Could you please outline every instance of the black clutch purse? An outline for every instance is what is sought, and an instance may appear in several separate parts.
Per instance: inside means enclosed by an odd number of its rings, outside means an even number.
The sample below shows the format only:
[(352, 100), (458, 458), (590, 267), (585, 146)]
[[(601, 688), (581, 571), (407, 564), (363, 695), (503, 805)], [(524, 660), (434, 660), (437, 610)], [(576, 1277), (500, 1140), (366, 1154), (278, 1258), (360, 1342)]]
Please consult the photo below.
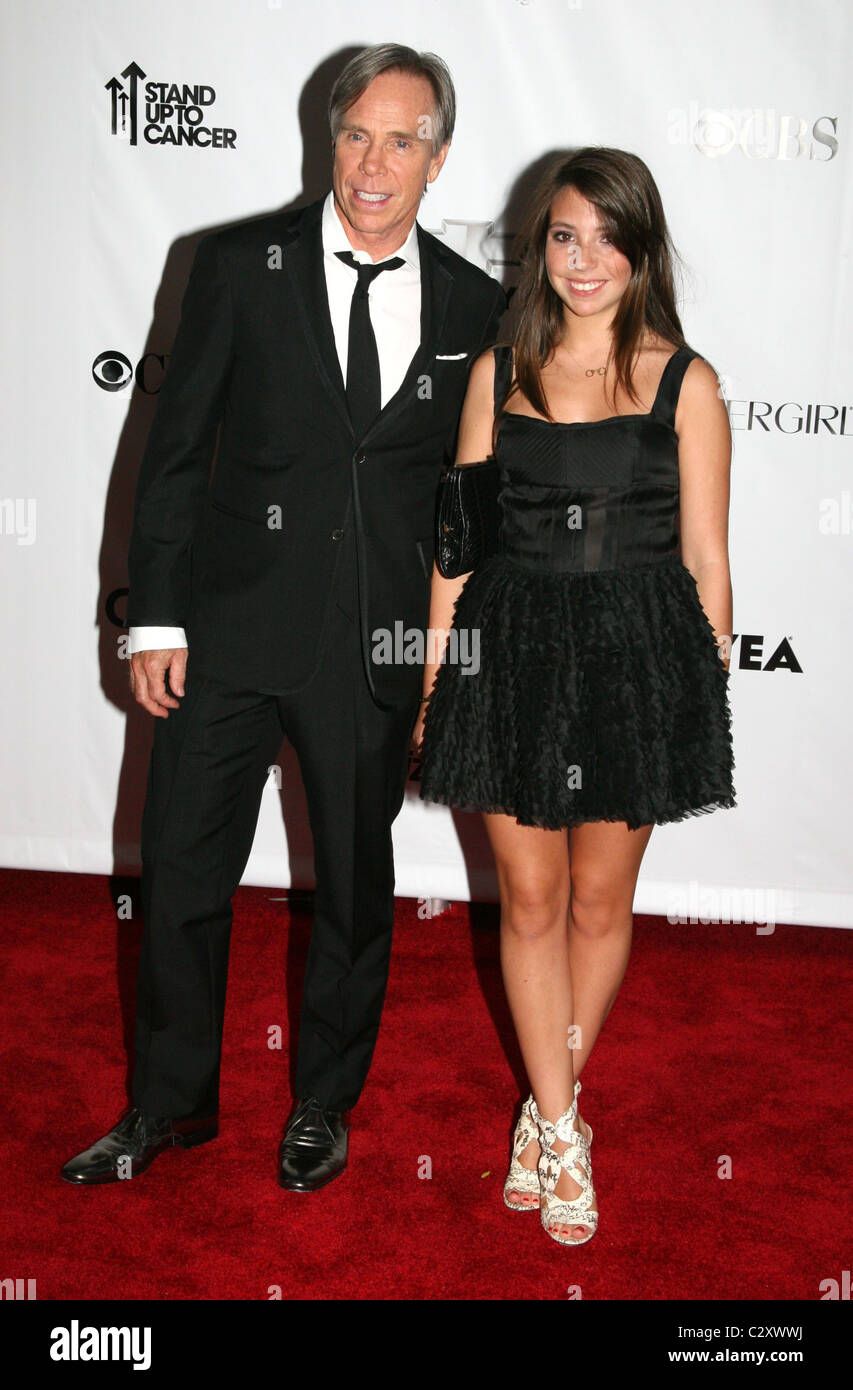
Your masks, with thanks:
[(435, 550), (437, 568), (444, 578), (455, 578), (474, 570), (483, 560), (497, 551), (500, 519), (498, 499), (500, 485), (497, 461), (493, 458), (478, 463), (452, 466), (444, 473), (437, 496)]

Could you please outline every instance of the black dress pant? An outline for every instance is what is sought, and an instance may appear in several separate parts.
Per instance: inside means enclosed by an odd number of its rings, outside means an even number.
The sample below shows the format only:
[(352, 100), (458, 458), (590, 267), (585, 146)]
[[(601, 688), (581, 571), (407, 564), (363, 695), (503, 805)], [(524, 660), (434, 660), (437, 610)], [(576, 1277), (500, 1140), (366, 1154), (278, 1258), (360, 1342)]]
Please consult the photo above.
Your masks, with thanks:
[(385, 994), (392, 938), (394, 877), (391, 826), (402, 805), (416, 702), (392, 711), (381, 710), (370, 697), (360, 649), (353, 565), (340, 566), (341, 578), (324, 632), (319, 663), (307, 685), (294, 693), (277, 694), (234, 688), (193, 671), (190, 647), (186, 687), (179, 709), (156, 721), (142, 829), (142, 888), (145, 922), (138, 981), (134, 1102), (151, 1116), (180, 1118), (216, 1112), (232, 911), (231, 902), (252, 847), (263, 789), (284, 735), (293, 745), (301, 768), (313, 837), (316, 881), (315, 912), (304, 980), (296, 1073), (297, 1097), (316, 1096), (327, 1108), (345, 1110), (357, 1102), (371, 1062)]

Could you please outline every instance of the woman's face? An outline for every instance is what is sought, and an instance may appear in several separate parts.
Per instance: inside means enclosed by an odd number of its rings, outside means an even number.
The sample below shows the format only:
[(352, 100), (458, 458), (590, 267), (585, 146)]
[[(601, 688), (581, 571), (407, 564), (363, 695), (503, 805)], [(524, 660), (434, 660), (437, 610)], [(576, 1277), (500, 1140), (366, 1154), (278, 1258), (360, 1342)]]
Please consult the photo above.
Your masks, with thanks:
[(551, 205), (546, 245), (546, 270), (551, 285), (570, 313), (583, 318), (602, 316), (601, 322), (609, 324), (631, 278), (631, 266), (627, 257), (613, 246), (603, 228), (598, 210), (573, 187), (567, 187), (556, 196)]

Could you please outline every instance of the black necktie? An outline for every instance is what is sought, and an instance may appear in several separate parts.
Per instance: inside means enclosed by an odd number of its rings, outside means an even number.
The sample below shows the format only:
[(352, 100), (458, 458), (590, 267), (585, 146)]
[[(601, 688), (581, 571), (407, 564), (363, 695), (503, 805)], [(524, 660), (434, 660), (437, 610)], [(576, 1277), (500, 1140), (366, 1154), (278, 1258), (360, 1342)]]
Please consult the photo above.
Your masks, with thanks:
[(346, 388), (346, 397), (356, 440), (360, 440), (381, 409), (381, 385), (378, 353), (369, 310), (369, 285), (383, 271), (396, 269), (404, 264), (404, 259), (397, 257), (375, 264), (357, 262), (351, 251), (335, 252), (339, 259), (357, 270), (358, 279), (352, 295), (349, 324)]

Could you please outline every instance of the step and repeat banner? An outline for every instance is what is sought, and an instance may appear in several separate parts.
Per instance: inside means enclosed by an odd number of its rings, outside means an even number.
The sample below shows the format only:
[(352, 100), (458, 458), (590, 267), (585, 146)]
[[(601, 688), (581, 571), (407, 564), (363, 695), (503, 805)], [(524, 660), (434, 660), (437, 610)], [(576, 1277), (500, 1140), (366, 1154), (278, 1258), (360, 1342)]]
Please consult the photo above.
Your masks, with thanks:
[[(1, 19), (4, 212), (0, 552), (4, 598), (1, 859), (3, 865), (106, 873), (134, 871), (152, 722), (128, 698), (126, 555), (135, 478), (176, 327), (188, 270), (200, 236), (227, 223), (315, 200), (330, 187), (329, 87), (348, 56), (365, 45), (391, 40), (442, 54), (457, 84), (459, 119), (448, 162), (421, 204), (421, 225), (511, 287), (517, 274), (509, 250), (533, 182), (550, 154), (581, 144), (607, 144), (639, 153), (655, 174), (682, 263), (682, 316), (688, 341), (719, 371), (734, 435), (731, 544), (736, 636), (731, 677), (738, 807), (655, 830), (644, 863), (635, 908), (685, 921), (741, 921), (768, 935), (777, 921), (853, 927), (853, 859), (850, 848), (853, 533), (850, 238), (852, 5), (846, 0), (718, 0), (713, 6), (661, 0), (393, 0), (318, 0), (312, 5), (283, 0), (6, 1)], [(496, 899), (490, 854), (479, 817), (422, 804), (413, 780), (395, 830), (398, 894), (424, 899)], [(245, 882), (278, 887), (312, 885), (311, 841), (297, 764), (286, 744), (270, 777)]]

